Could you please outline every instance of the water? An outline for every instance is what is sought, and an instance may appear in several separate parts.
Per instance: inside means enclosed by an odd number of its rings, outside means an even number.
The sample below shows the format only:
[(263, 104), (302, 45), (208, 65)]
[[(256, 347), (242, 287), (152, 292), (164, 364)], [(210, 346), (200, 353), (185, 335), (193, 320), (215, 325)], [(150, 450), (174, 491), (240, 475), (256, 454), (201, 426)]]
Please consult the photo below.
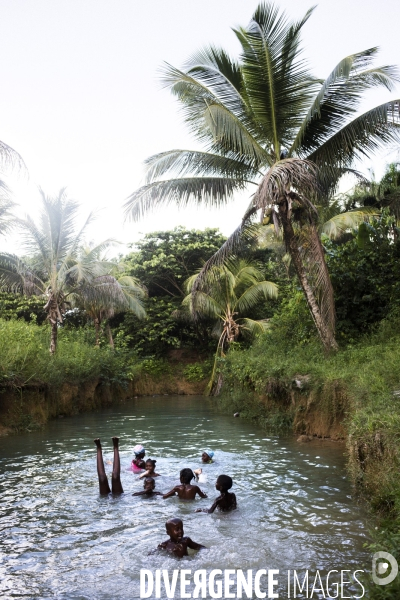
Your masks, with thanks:
[[(0, 438), (0, 594), (2, 598), (113, 600), (139, 598), (139, 569), (189, 569), (280, 570), (279, 583), (280, 597), (287, 597), (285, 582), (288, 569), (309, 570), (312, 581), (316, 571), (368, 569), (370, 560), (363, 546), (367, 538), (366, 516), (352, 497), (350, 484), (345, 475), (342, 444), (319, 442), (301, 445), (294, 440), (272, 437), (250, 423), (214, 412), (211, 402), (199, 397), (140, 398), (121, 407), (52, 422), (42, 431), (19, 436)], [(147, 457), (157, 458), (156, 489), (165, 493), (178, 483), (179, 470), (184, 467), (199, 468), (201, 452), (207, 447), (215, 450), (215, 463), (204, 466), (201, 486), (209, 497), (190, 502), (171, 499), (133, 497), (132, 492), (142, 490), (143, 482), (128, 469), (135, 443), (144, 443)], [(105, 461), (112, 460), (111, 435), (120, 435), (123, 495), (119, 497), (99, 497), (93, 437), (102, 438)], [(186, 535), (209, 548), (182, 560), (159, 553), (148, 555), (166, 537), (165, 520), (174, 517), (182, 517)], [(221, 472), (232, 476), (239, 509), (227, 514), (194, 513), (194, 508), (208, 508), (216, 496), (215, 479)], [(323, 597), (321, 592), (315, 592), (313, 598)], [(107, 474), (113, 468), (106, 463)]]

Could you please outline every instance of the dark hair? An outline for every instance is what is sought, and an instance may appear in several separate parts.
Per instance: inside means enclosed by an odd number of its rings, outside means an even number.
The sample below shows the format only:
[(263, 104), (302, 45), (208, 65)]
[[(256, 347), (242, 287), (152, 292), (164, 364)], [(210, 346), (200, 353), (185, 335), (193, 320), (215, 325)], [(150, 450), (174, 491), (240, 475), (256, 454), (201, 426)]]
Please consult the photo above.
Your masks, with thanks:
[(232, 487), (233, 483), (233, 481), (231, 477), (226, 475), (222, 475), (218, 476), (217, 481), (223, 490), (227, 491), (228, 490)]
[(152, 463), (153, 467), (155, 467), (157, 461), (149, 458), (145, 461), (145, 464), (150, 463), (148, 462)]
[(147, 477), (144, 479), (144, 483), (149, 482), (150, 482), (155, 485), (155, 481), (154, 478), (150, 477)]
[(190, 468), (185, 468), (180, 471), (180, 479), (184, 482), (182, 483), (189, 484), (195, 477), (195, 476), (193, 472)]

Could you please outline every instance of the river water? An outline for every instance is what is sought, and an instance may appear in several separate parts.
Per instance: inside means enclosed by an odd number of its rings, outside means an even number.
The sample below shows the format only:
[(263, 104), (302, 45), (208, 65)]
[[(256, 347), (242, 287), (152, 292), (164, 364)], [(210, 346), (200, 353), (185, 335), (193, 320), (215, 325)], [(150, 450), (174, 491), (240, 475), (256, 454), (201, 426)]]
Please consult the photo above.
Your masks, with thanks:
[[(139, 570), (178, 569), (212, 569), (252, 570), (253, 575), (260, 569), (279, 569), (277, 589), (281, 598), (287, 597), (287, 571), (309, 572), (312, 583), (318, 570), (325, 587), (324, 593), (315, 586), (313, 598), (320, 598), (327, 594), (324, 578), (329, 570), (367, 570), (371, 563), (363, 544), (368, 541), (366, 515), (353, 498), (350, 483), (346, 477), (343, 445), (331, 442), (298, 443), (293, 439), (272, 437), (249, 422), (218, 413), (210, 401), (200, 397), (170, 397), (141, 398), (115, 408), (51, 422), (43, 431), (0, 438), (0, 594), (2, 598), (113, 600), (139, 598)], [(146, 456), (157, 459), (156, 489), (165, 493), (179, 482), (179, 470), (185, 467), (199, 468), (201, 451), (207, 447), (215, 451), (215, 463), (204, 466), (200, 485), (209, 497), (189, 502), (171, 499), (134, 497), (131, 493), (142, 490), (142, 482), (128, 469), (136, 442), (146, 446)], [(111, 473), (112, 435), (119, 435), (124, 494), (119, 497), (99, 497), (93, 438), (101, 437), (107, 473)], [(208, 548), (181, 560), (159, 552), (149, 555), (166, 536), (165, 521), (173, 517), (182, 518), (186, 535)], [(194, 513), (194, 508), (208, 508), (218, 494), (215, 489), (216, 476), (223, 473), (232, 476), (239, 509), (227, 514)], [(349, 597), (361, 596), (362, 588), (355, 582), (342, 592)], [(161, 597), (166, 597), (162, 586)]]

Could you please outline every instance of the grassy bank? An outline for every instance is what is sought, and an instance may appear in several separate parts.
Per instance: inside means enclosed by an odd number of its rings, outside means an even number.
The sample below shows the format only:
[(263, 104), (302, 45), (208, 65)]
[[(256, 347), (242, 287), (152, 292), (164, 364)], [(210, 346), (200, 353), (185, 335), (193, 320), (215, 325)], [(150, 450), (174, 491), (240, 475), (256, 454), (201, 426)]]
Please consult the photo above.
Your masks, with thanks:
[[(240, 411), (241, 415), (255, 420), (272, 431), (294, 430), (298, 433), (313, 433), (319, 418), (336, 431), (335, 426), (341, 421), (348, 446), (349, 471), (359, 494), (368, 501), (373, 511), (378, 517), (378, 527), (374, 534), (376, 541), (374, 548), (391, 552), (400, 563), (400, 476), (400, 314), (396, 313), (381, 322), (375, 331), (363, 337), (358, 343), (348, 346), (329, 357), (324, 356), (318, 343), (312, 340), (304, 342), (298, 330), (286, 335), (283, 323), (272, 323), (271, 331), (248, 350), (233, 349), (222, 365), (225, 383), (224, 392), (219, 402), (224, 410)], [(387, 587), (373, 586), (369, 592), (369, 598), (400, 598), (400, 585), (397, 578), (394, 583)]]
[(48, 348), (50, 333), (48, 326), (16, 320), (0, 320), (0, 423), (0, 427), (9, 431), (20, 431), (40, 428), (50, 419), (59, 416), (66, 416), (108, 405), (136, 395), (157, 394), (201, 394), (205, 387), (210, 367), (208, 363), (198, 362), (198, 358), (193, 352), (189, 357), (171, 356), (169, 360), (163, 360), (152, 357), (140, 358), (127, 348), (112, 349), (107, 345), (95, 347), (95, 332), (88, 328), (72, 329), (60, 329), (57, 353), (51, 357)]

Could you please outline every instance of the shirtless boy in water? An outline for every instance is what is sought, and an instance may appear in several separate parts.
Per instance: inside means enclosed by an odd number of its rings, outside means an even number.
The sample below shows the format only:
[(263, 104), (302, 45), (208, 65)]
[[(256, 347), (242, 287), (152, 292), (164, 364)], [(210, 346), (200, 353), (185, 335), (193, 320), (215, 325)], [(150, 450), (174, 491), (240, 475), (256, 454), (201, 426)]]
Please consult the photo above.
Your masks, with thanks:
[(139, 492), (136, 492), (131, 495), (136, 496), (142, 496), (151, 497), (157, 495), (162, 495), (161, 492), (155, 491), (154, 492), (155, 484), (155, 480), (151, 477), (146, 477), (144, 481), (144, 490)]
[(168, 498), (177, 494), (180, 499), (190, 500), (194, 500), (197, 493), (201, 498), (205, 498), (208, 496), (196, 485), (191, 485), (191, 481), (196, 478), (192, 470), (188, 468), (180, 470), (180, 477), (181, 485), (175, 486), (172, 490), (162, 496), (164, 499)]
[(158, 545), (158, 549), (162, 549), (173, 554), (178, 557), (181, 558), (188, 555), (187, 549), (190, 548), (196, 550), (204, 549), (204, 546), (195, 542), (188, 537), (184, 537), (184, 533), (182, 519), (174, 518), (166, 521), (166, 531), (170, 538)]
[(108, 479), (105, 471), (103, 459), (101, 443), (99, 438), (94, 439), (97, 449), (97, 469), (99, 484), (99, 491), (101, 495), (106, 495), (110, 493), (111, 490), (114, 495), (124, 493), (120, 479), (120, 467), (119, 444), (119, 437), (113, 437), (112, 440), (113, 441), (114, 455), (112, 477), (112, 490), (110, 489)]
[(200, 512), (213, 513), (217, 507), (220, 511), (227, 512), (237, 508), (236, 497), (234, 493), (230, 493), (228, 490), (232, 488), (233, 482), (231, 477), (226, 475), (221, 475), (217, 478), (216, 485), (216, 489), (221, 492), (220, 496), (217, 498), (209, 509), (198, 509), (194, 512)]

